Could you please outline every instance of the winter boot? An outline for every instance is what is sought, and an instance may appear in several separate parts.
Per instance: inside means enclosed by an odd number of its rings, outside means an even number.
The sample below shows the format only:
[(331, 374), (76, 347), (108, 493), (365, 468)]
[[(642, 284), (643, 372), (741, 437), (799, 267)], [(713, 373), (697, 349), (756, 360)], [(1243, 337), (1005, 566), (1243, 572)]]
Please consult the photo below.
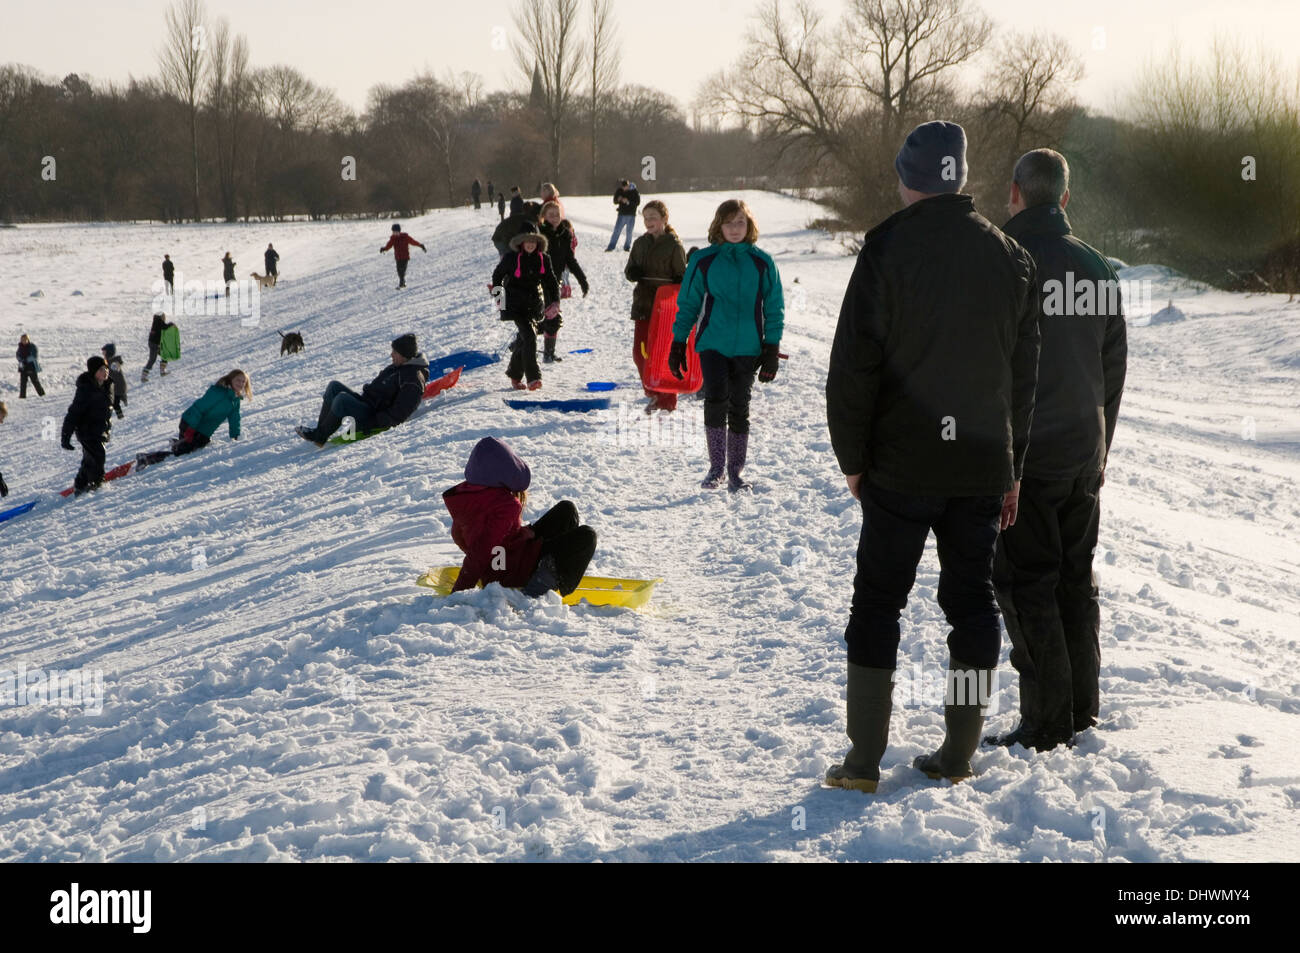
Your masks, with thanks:
[(146, 383), (149, 378), (149, 368), (143, 368), (141, 374), (141, 383)]
[(544, 363), (553, 363), (560, 362), (563, 360), (556, 353), (556, 335), (544, 335), (544, 352), (543, 359)]
[(542, 385), (542, 381), (540, 379), (528, 381), (527, 388), (529, 391), (533, 391), (541, 389)]
[(727, 434), (725, 428), (706, 427), (705, 431), (710, 463), (710, 468), (701, 485), (704, 489), (715, 489), (720, 487), (726, 464)]
[(553, 554), (548, 553), (542, 556), (532, 575), (522, 590), (525, 595), (533, 598), (537, 598), (552, 590), (558, 590), (560, 583), (556, 561)]
[(513, 389), (518, 390), (523, 390), (527, 389), (527, 385), (525, 385), (520, 379), (511, 378), (511, 384)]
[(315, 431), (301, 425), (295, 428), (295, 432), (300, 436), (313, 443), (319, 448), (324, 447), (324, 442), (318, 439)]
[(974, 775), (969, 760), (979, 745), (984, 719), (983, 703), (990, 697), (993, 670), (975, 668), (955, 659), (950, 659), (944, 713), (945, 737), (940, 749), (932, 754), (917, 756), (912, 765), (932, 779), (946, 778), (955, 784)]
[(728, 430), (726, 440), (727, 464), (727, 470), (729, 482), (729, 490), (733, 492), (752, 490), (752, 485), (744, 480), (741, 475), (746, 462), (747, 452), (748, 434), (739, 434)]
[(160, 376), (167, 376), (167, 362), (163, 361), (160, 365)]
[(893, 670), (860, 666), (850, 662), (848, 666), (847, 695), (847, 732), (853, 746), (842, 763), (834, 765), (828, 770), (825, 779), (826, 785), (876, 793), (879, 777), (879, 763), (888, 744), (889, 726), (892, 709)]

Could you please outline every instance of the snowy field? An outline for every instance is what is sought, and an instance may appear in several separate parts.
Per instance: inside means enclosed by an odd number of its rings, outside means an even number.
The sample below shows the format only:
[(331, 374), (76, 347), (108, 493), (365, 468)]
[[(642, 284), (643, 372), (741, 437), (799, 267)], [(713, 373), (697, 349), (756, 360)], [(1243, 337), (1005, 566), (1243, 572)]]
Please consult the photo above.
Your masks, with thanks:
[[(755, 385), (752, 496), (703, 491), (699, 403), (686, 399), (668, 431), (649, 432), (631, 359), (625, 255), (602, 252), (613, 219), (608, 197), (568, 200), (593, 293), (566, 306), (559, 366), (544, 366), (543, 398), (581, 396), (588, 381), (617, 381), (623, 415), (528, 414), (507, 409), (503, 365), (473, 371), (403, 427), (352, 447), (315, 450), (292, 432), (315, 417), (322, 389), (334, 377), (358, 388), (387, 363), (391, 338), (414, 329), (428, 358), (471, 347), (504, 352), (510, 336), (486, 297), (496, 212), (442, 211), (403, 224), (431, 250), (413, 257), (407, 290), (397, 293), (386, 222), (233, 226), (39, 226), (0, 230), (0, 337), (10, 350), (25, 330), (40, 347), (47, 397), (19, 401), (12, 361), (0, 385), (11, 414), (0, 430), (0, 463), (15, 505), (40, 497), (33, 512), (1, 525), (0, 671), (54, 669), (103, 674), (103, 705), (0, 707), (0, 860), (874, 860), (1089, 861), (1292, 860), (1300, 851), (1300, 677), (1296, 673), (1300, 586), (1300, 302), (1203, 290), (1148, 266), (1123, 275), (1151, 278), (1156, 308), (1172, 300), (1187, 320), (1130, 328), (1129, 381), (1107, 478), (1098, 566), (1103, 598), (1101, 723), (1069, 751), (980, 750), (970, 784), (927, 781), (909, 763), (942, 739), (941, 707), (929, 696), (896, 709), (878, 796), (821, 788), (820, 776), (845, 751), (843, 641), (861, 513), (838, 472), (825, 427), (823, 385), (839, 302), (854, 262), (832, 238), (806, 229), (818, 207), (772, 194), (747, 195), (786, 284), (788, 361), (773, 385)], [(459, 480), (470, 447), (487, 434), (503, 437), (533, 466), (532, 517), (568, 497), (600, 535), (592, 573), (664, 579), (643, 611), (563, 606), (555, 593), (536, 603), (495, 586), (441, 600), (413, 584), (424, 568), (459, 563), (439, 493)], [(108, 447), (109, 466), (165, 445), (186, 405), (235, 365), (255, 382), (237, 444), (219, 429), (209, 449), (126, 478), (82, 499), (60, 500), (80, 457), (59, 449), (56, 435), (84, 360), (111, 339), (125, 356), (130, 404)], [(259, 267), (268, 240), (281, 252), (281, 285), (263, 295), (260, 327), (218, 317), (181, 319), (183, 360), (141, 386), (152, 284), (166, 251), (188, 279), (214, 279), (227, 249), (241, 278)], [(938, 687), (946, 659), (931, 543), (905, 616), (899, 672)], [(720, 194), (664, 196), (686, 245), (700, 244)], [(1014, 726), (1017, 692), (1005, 642), (995, 731)], [(307, 351), (280, 358), (277, 329), (301, 331)]]

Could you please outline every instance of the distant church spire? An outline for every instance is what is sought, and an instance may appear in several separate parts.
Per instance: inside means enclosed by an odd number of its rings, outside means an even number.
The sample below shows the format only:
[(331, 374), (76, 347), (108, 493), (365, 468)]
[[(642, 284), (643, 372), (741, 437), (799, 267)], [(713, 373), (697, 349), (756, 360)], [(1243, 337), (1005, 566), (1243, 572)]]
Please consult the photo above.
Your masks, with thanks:
[(545, 97), (541, 74), (539, 65), (535, 62), (530, 97), (530, 108), (542, 108), (545, 104)]

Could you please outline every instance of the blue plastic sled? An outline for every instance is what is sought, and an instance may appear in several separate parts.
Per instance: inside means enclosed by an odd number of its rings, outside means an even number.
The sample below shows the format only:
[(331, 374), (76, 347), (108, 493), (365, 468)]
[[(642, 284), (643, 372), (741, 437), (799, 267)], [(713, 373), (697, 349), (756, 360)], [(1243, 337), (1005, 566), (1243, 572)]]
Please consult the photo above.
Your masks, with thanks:
[(609, 398), (564, 399), (546, 400), (521, 400), (505, 398), (505, 402), (512, 408), (520, 410), (551, 410), (563, 412), (585, 412), (595, 410), (608, 409), (611, 402)]
[(611, 391), (617, 388), (618, 385), (614, 382), (598, 381), (593, 381), (586, 384), (587, 390), (596, 392)]
[(34, 500), (25, 504), (0, 512), (0, 523), (4, 522), (23, 514), (34, 508), (37, 504), (38, 500)]
[(586, 354), (595, 352), (593, 348), (584, 348), (580, 349), (572, 350), (568, 353), (573, 354)]
[(466, 371), (477, 368), (499, 363), (501, 359), (498, 354), (472, 350), (453, 353), (445, 357), (429, 363), (431, 379), (459, 367)]

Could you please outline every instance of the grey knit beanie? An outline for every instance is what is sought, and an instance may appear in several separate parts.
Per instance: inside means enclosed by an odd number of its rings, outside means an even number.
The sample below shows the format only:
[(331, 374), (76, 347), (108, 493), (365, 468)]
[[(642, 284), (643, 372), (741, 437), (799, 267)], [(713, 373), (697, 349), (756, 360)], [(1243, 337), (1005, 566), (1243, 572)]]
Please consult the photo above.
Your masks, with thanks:
[(914, 191), (930, 194), (959, 192), (967, 182), (966, 139), (964, 130), (959, 124), (943, 121), (933, 121), (919, 125), (910, 133), (896, 156), (895, 167), (900, 179), (906, 187)]

